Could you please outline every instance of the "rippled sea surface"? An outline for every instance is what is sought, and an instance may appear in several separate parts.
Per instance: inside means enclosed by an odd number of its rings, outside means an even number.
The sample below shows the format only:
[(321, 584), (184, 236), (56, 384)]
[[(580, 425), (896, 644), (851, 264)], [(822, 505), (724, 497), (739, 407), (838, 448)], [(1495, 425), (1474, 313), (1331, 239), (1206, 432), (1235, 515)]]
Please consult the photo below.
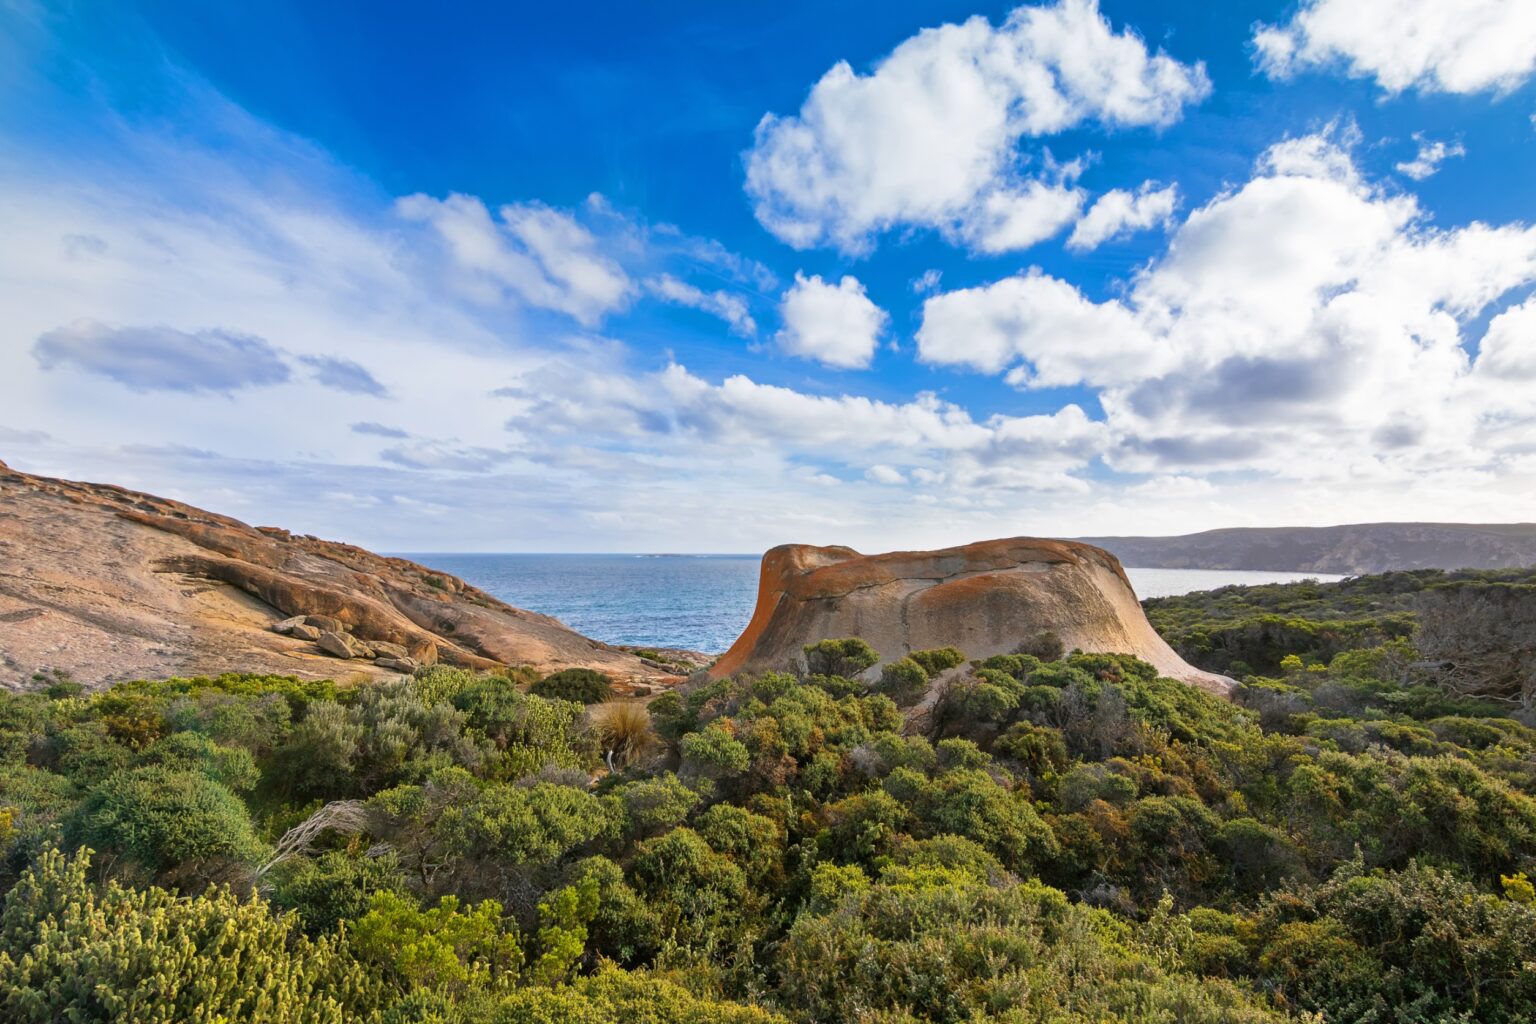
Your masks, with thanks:
[[(759, 555), (410, 554), (403, 556), (457, 576), (512, 605), (552, 615), (579, 632), (607, 643), (680, 647), (714, 653), (726, 650), (748, 623), (756, 597)], [(1224, 586), (1341, 578), (1313, 573), (1127, 568), (1140, 598), (1180, 594)]]

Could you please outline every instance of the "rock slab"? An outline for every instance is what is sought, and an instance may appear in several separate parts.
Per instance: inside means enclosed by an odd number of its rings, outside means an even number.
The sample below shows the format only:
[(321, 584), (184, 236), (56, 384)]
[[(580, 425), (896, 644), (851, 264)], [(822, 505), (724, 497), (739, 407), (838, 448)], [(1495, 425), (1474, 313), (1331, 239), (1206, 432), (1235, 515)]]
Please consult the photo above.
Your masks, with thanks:
[[(522, 664), (543, 672), (569, 667), (588, 667), (611, 675), (622, 690), (632, 683), (677, 682), (636, 656), (582, 636), (550, 617), (510, 606), (462, 581), (412, 562), (270, 527), (258, 527), (182, 503), (109, 485), (55, 479), (19, 472), (0, 463), (0, 687), (34, 687), (33, 673), (58, 669), (93, 687), (127, 679), (216, 674), (233, 671), (286, 674), (309, 678), (372, 678), (435, 662), (483, 670)], [(352, 655), (342, 660), (322, 652), (316, 643), (330, 633), (329, 646)], [(377, 650), (392, 660), (388, 667), (369, 660)]]
[(898, 552), (866, 556), (848, 547), (779, 546), (763, 557), (757, 605), (746, 631), (710, 669), (711, 676), (804, 668), (803, 646), (826, 638), (862, 637), (888, 662), (916, 650), (954, 646), (973, 659), (1010, 652), (1043, 632), (1055, 632), (1067, 650), (1132, 654), (1155, 666), (1164, 675), (1221, 695), (1231, 691), (1232, 679), (1192, 668), (1150, 627), (1120, 562), (1102, 548), (1076, 542), (1015, 537), (926, 552)]

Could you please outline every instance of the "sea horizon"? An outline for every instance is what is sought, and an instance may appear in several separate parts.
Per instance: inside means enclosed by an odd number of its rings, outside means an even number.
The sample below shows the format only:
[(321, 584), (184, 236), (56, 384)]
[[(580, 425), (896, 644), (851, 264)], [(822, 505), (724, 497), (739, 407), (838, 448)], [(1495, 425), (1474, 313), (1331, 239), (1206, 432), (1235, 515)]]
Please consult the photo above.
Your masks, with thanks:
[[(601, 642), (619, 645), (681, 648), (712, 654), (725, 652), (746, 627), (756, 603), (760, 554), (727, 553), (627, 552), (401, 552), (391, 554), (452, 575), (515, 607), (552, 616), (574, 630)], [(1125, 566), (1138, 599), (1172, 596), (1227, 586), (1290, 582), (1306, 579), (1335, 582), (1344, 576), (1303, 571), (1166, 569)]]

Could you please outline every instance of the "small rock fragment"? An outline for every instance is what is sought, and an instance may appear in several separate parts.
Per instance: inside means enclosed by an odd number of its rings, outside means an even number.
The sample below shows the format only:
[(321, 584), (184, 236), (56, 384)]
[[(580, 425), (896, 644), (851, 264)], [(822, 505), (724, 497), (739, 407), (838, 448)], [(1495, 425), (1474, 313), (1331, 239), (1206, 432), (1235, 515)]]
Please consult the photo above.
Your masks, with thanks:
[(429, 640), (421, 640), (411, 645), (408, 655), (412, 660), (423, 666), (430, 666), (438, 663), (438, 649), (435, 643)]

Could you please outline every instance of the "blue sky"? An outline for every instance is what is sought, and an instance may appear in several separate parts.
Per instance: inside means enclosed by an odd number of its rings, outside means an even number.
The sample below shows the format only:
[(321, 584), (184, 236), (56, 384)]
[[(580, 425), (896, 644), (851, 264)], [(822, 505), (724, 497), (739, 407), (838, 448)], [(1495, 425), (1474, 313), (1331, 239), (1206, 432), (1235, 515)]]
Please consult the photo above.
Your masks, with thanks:
[(1304, 3), (935, 3), (570, 5), (0, 4), (0, 443), (0, 458), (32, 471), (121, 482), (264, 522), (395, 550), (752, 550), (789, 540), (915, 547), (1004, 535), (1181, 532), (1218, 526), (1408, 519), (1536, 520), (1536, 11), (1516, 0), (1310, 0)]

